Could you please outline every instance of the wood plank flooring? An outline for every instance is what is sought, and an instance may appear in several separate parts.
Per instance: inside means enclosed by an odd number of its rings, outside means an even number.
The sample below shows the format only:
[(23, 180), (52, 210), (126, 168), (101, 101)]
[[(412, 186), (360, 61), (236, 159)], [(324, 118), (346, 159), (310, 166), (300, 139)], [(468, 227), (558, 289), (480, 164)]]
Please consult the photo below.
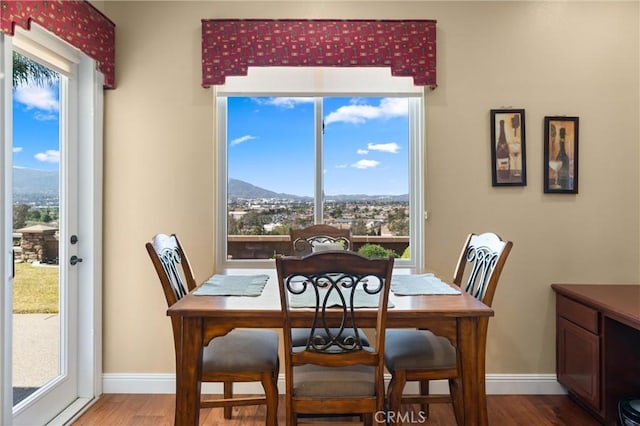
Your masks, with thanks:
[[(489, 424), (495, 426), (538, 426), (557, 425), (580, 426), (596, 426), (600, 424), (585, 412), (568, 397), (563, 395), (488, 395)], [(166, 394), (105, 394), (100, 397), (89, 409), (71, 425), (77, 426), (118, 425), (173, 425), (174, 407), (174, 395)], [(200, 417), (200, 426), (263, 426), (265, 417), (264, 406), (234, 407), (233, 419), (225, 420), (221, 409), (202, 409)], [(432, 426), (454, 426), (455, 422), (451, 406), (447, 404), (435, 404), (430, 407), (430, 418), (424, 421), (420, 418), (418, 410), (413, 412), (413, 417), (407, 410), (404, 424), (418, 424)], [(344, 418), (322, 419), (322, 422), (333, 426), (347, 424), (351, 425), (359, 423)], [(281, 395), (279, 404), (278, 415), (279, 424), (284, 425), (284, 401)], [(318, 420), (308, 420), (312, 424), (319, 424)]]

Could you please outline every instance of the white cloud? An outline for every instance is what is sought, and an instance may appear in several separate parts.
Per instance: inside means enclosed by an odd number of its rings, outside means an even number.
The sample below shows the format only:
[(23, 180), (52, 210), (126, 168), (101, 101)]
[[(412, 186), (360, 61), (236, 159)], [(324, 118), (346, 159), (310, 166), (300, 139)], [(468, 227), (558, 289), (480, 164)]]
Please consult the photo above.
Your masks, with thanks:
[(247, 141), (252, 140), (257, 138), (255, 136), (247, 135), (246, 135), (232, 140), (231, 139), (230, 146), (235, 146)]
[(43, 87), (33, 86), (29, 87), (23, 86), (18, 86), (16, 89), (14, 94), (16, 101), (24, 105), (29, 109), (34, 108), (50, 112), (57, 112), (59, 109), (59, 102), (56, 98), (54, 90), (50, 87)]
[(23, 151), (23, 147), (13, 147), (13, 153), (17, 153)]
[(406, 99), (402, 98), (383, 98), (378, 106), (359, 104), (357, 100), (352, 104), (340, 107), (336, 110), (328, 114), (325, 118), (325, 125), (335, 122), (343, 122), (357, 124), (362, 124), (369, 120), (380, 119), (386, 119), (408, 115), (408, 103)]
[(297, 104), (312, 103), (315, 101), (314, 98), (284, 97), (271, 97), (264, 100), (258, 98), (254, 98), (254, 101), (260, 104), (265, 105), (271, 105), (275, 106), (289, 109), (294, 108)]
[(360, 169), (364, 169), (376, 167), (381, 163), (379, 162), (374, 160), (370, 160), (362, 159), (353, 164), (352, 163), (352, 167)]
[(53, 113), (46, 113), (36, 112), (33, 117), (35, 120), (40, 121), (50, 121), (55, 120), (58, 118), (57, 114)]
[(357, 152), (357, 154), (362, 155), (366, 155), (369, 151), (364, 149), (358, 149)]
[(374, 151), (378, 151), (390, 153), (396, 153), (400, 150), (400, 146), (396, 143), (394, 142), (390, 142), (392, 143), (385, 143), (377, 144), (369, 143), (367, 146), (369, 150)]
[(38, 161), (54, 163), (59, 163), (60, 158), (60, 154), (59, 151), (55, 150), (47, 150), (46, 152), (42, 153), (38, 153), (34, 156)]

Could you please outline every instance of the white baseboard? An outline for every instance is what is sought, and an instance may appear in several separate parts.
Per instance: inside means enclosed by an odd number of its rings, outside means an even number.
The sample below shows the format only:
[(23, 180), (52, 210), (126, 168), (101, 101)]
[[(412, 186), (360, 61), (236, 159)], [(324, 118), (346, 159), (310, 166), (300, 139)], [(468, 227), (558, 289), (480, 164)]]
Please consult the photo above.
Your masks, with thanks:
[[(566, 390), (557, 382), (555, 374), (487, 374), (486, 379), (486, 389), (488, 395), (509, 394), (523, 394), (539, 395), (566, 394)], [(103, 393), (128, 393), (163, 394), (175, 392), (175, 374), (125, 374), (113, 373), (111, 374), (103, 374)], [(240, 394), (258, 394), (263, 392), (260, 383), (236, 383), (234, 387), (234, 392)], [(446, 381), (432, 381), (431, 388), (431, 393), (448, 393), (448, 386)], [(222, 385), (215, 383), (204, 383), (202, 393), (215, 394), (222, 393)], [(284, 393), (285, 386), (284, 375), (280, 374), (278, 382), (279, 393)], [(407, 387), (407, 392), (417, 392), (417, 385), (413, 389), (409, 383)], [(387, 384), (390, 377), (385, 377)]]

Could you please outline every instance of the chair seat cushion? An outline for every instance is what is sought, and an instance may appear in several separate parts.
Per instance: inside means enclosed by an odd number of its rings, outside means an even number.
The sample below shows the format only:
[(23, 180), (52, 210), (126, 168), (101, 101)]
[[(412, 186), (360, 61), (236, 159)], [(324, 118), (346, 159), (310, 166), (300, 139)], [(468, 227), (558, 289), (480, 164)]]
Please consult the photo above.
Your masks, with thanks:
[(437, 336), (430, 331), (410, 329), (387, 329), (386, 334), (385, 353), (384, 355), (386, 368), (391, 372), (397, 369), (409, 370), (432, 369), (447, 369), (456, 367), (456, 349), (445, 337)]
[(313, 365), (303, 365), (305, 366), (294, 367), (293, 380), (293, 395), (296, 397), (354, 397), (371, 396), (375, 395), (375, 367), (359, 365), (343, 367), (328, 367)]
[(213, 371), (220, 372), (256, 372), (275, 371), (278, 366), (278, 350), (279, 340), (278, 335), (275, 331), (259, 329), (234, 329), (227, 334), (213, 339), (203, 351), (203, 372)]
[[(292, 345), (293, 347), (302, 346), (306, 346), (311, 330), (308, 328), (291, 328)], [(370, 346), (370, 344), (364, 331), (364, 330), (359, 328), (358, 332), (363, 346)], [(352, 328), (343, 330), (342, 335), (346, 337), (355, 336)], [(316, 334), (328, 338), (327, 334), (325, 330), (321, 329), (322, 330), (316, 330)], [(335, 328), (331, 328), (330, 331), (332, 335), (336, 335), (339, 329)]]

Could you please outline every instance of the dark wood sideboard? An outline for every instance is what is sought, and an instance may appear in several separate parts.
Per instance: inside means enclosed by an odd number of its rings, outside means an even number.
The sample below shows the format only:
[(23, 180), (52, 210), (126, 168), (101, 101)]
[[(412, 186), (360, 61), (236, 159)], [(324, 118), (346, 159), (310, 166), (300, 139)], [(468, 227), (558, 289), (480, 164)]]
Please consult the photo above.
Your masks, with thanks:
[(570, 397), (605, 424), (616, 425), (618, 401), (625, 398), (640, 398), (640, 285), (596, 284), (552, 284), (551, 286), (556, 293), (556, 372), (559, 383), (566, 387)]

